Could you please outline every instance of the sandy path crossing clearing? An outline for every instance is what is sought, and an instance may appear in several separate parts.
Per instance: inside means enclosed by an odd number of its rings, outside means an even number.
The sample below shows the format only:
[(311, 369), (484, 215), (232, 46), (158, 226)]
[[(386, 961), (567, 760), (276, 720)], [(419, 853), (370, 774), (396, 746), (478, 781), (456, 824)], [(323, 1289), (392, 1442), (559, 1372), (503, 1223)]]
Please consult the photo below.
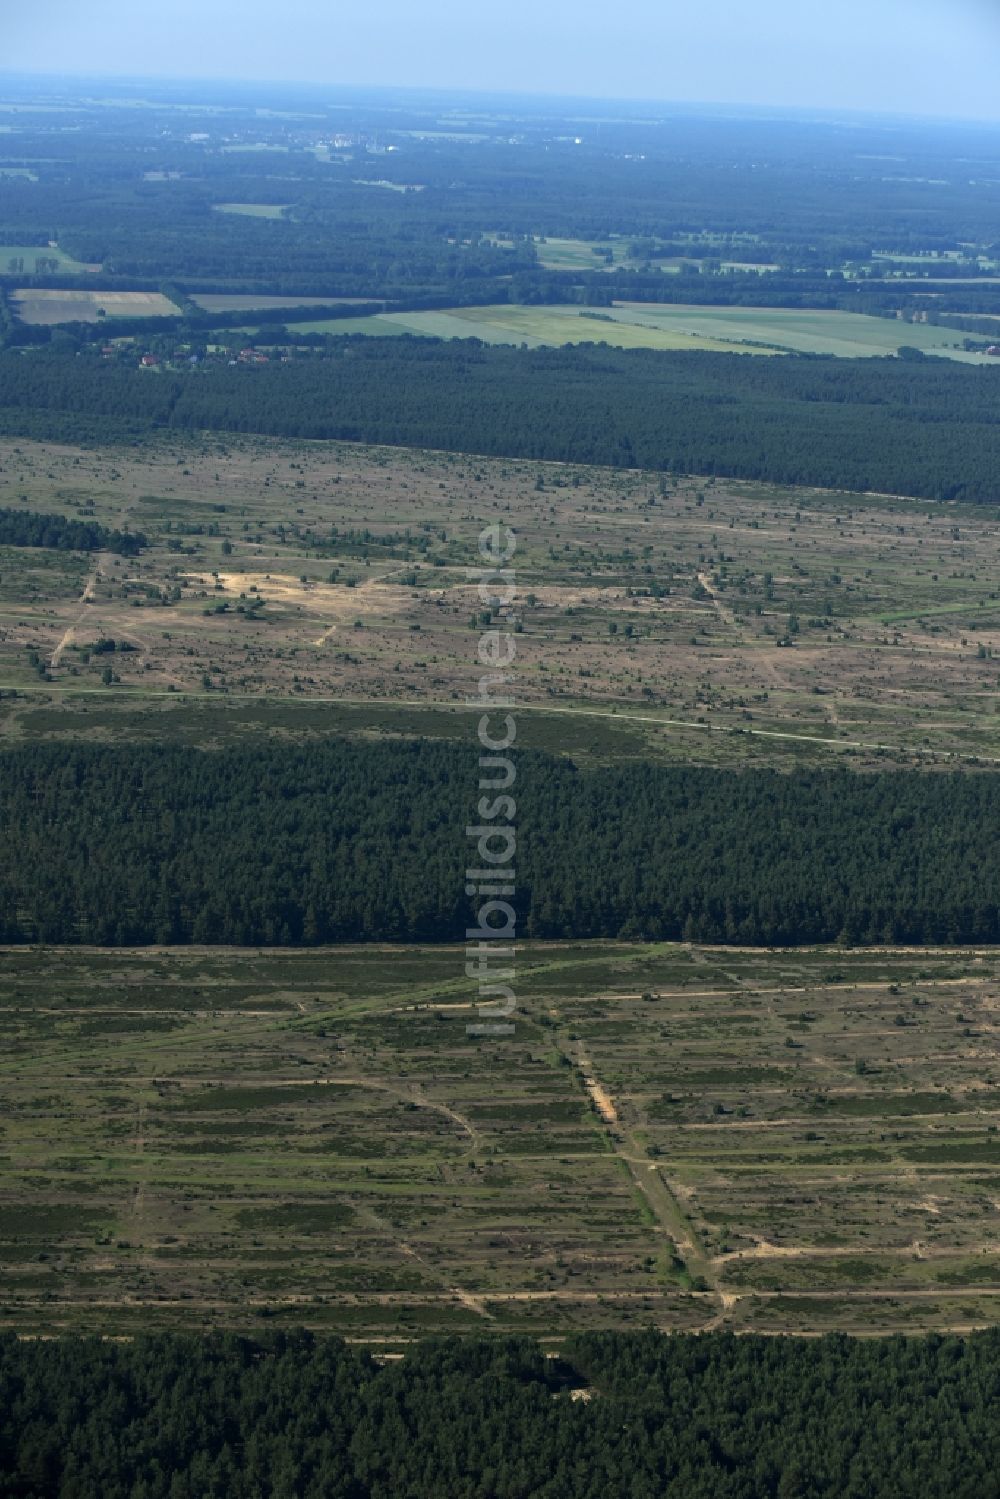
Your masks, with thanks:
[(594, 1076), (592, 1065), (588, 1059), (582, 1055), (578, 1058), (584, 1084), (601, 1117), (608, 1123), (618, 1123), (617, 1111), (610, 1095)]
[(92, 601), (96, 585), (101, 575), (101, 556), (97, 556), (92, 566), (79, 602), (80, 608), (76, 618), (67, 628), (55, 648), (50, 660), (50, 670), (57, 668), (64, 652), (72, 642), (76, 631), (87, 613), (87, 605)]

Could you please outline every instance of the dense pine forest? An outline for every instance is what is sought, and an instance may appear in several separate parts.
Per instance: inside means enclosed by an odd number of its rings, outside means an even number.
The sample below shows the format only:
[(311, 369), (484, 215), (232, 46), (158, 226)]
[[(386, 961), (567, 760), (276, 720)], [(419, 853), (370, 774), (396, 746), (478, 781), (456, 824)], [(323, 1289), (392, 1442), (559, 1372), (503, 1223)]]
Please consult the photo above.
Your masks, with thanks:
[(84, 551), (106, 550), (130, 556), (139, 552), (146, 543), (145, 535), (106, 528), (95, 522), (5, 507), (0, 509), (0, 544), (11, 546)]
[[(0, 758), (0, 821), (6, 854), (0, 869), (0, 942), (311, 944), (359, 940), (445, 941), (463, 939), (469, 916), (463, 873), (475, 851), (465, 827), (477, 821), (476, 759), (472, 748), (431, 741), (372, 744), (334, 739), (301, 747), (281, 746), (202, 751), (182, 748), (37, 746), (6, 750)], [(524, 935), (548, 938), (625, 937), (749, 943), (992, 943), (1000, 940), (1000, 784), (994, 776), (746, 771), (632, 765), (582, 772), (567, 761), (524, 751), (517, 760), (518, 894)]]
[(29, 1342), (0, 1338), (0, 1495), (21, 1499), (392, 1499), (738, 1499), (987, 1499), (998, 1494), (1000, 1334), (863, 1342), (837, 1336), (808, 1341), (713, 1334), (667, 1337), (653, 1333), (573, 1336), (558, 1361), (524, 1338), (490, 1341), (433, 1340), (410, 1347), (402, 1361), (381, 1367), (362, 1350), (297, 1332), (254, 1341), (236, 1337), (145, 1336), (123, 1343), (87, 1339)]
[(958, 367), (950, 361), (803, 357), (763, 359), (740, 355), (612, 349), (604, 346), (529, 351), (458, 341), (352, 337), (329, 339), (325, 356), (300, 356), (297, 363), (250, 369), (213, 368), (173, 374), (115, 368), (69, 353), (8, 351), (0, 356), (0, 431), (69, 441), (134, 436), (160, 429), (214, 429), (299, 438), (339, 439), (514, 457), (685, 472), (988, 503), (998, 501), (1000, 369)]

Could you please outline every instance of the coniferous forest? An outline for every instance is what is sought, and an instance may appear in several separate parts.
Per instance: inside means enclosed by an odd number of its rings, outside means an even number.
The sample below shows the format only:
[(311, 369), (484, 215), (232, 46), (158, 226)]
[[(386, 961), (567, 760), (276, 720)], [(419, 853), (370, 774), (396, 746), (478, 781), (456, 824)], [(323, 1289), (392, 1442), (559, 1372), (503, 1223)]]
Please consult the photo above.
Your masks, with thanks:
[(106, 550), (129, 556), (137, 554), (145, 544), (145, 537), (140, 533), (131, 533), (108, 529), (95, 522), (7, 508), (0, 508), (0, 544), (11, 546), (84, 551)]
[(144, 1336), (130, 1342), (72, 1339), (50, 1342), (0, 1338), (0, 1494), (18, 1499), (413, 1499), (795, 1499), (987, 1499), (1000, 1493), (997, 1475), (1000, 1334), (865, 1341), (833, 1336), (811, 1341), (711, 1334), (667, 1337), (653, 1333), (573, 1336), (556, 1360), (528, 1339), (432, 1340), (413, 1346), (401, 1362), (380, 1366), (367, 1352), (304, 1333), (281, 1333), (257, 1341), (236, 1337)]
[[(6, 856), (0, 869), (0, 942), (316, 944), (344, 941), (463, 940), (469, 909), (455, 872), (466, 867), (476, 847), (465, 831), (476, 804), (476, 757), (470, 748), (434, 741), (370, 744), (335, 739), (302, 747), (272, 746), (205, 751), (186, 748), (33, 746), (7, 750), (0, 758), (0, 820)], [(990, 943), (1000, 941), (1000, 849), (995, 838), (1000, 790), (993, 775), (746, 771), (630, 765), (581, 772), (569, 761), (527, 751), (518, 755), (518, 899), (525, 935), (547, 938), (624, 937), (779, 945), (840, 941), (859, 943)]]
[(527, 350), (407, 337), (382, 339), (348, 336), (327, 339), (324, 354), (262, 368), (213, 368), (159, 375), (111, 366), (67, 352), (8, 350), (0, 355), (0, 432), (70, 441), (133, 439), (158, 431), (208, 429), (288, 437), (405, 445), (470, 453), (704, 474), (994, 504), (1000, 437), (996, 420), (1000, 372), (933, 359), (756, 358), (751, 355), (613, 349), (605, 346)]

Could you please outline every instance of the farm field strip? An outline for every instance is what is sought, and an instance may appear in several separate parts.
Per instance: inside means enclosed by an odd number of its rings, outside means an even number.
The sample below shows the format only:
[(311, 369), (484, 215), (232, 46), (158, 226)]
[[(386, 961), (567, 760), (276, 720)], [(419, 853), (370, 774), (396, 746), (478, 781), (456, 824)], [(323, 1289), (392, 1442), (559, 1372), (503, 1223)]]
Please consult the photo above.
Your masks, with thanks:
[[(696, 349), (718, 352), (748, 352), (740, 343), (685, 329), (632, 324), (626, 319), (618, 319), (608, 314), (592, 315), (577, 307), (522, 307), (505, 305), (419, 312), (393, 311), (352, 318), (325, 321), (289, 322), (289, 327), (298, 332), (349, 333), (376, 336), (397, 336), (404, 333), (448, 339), (477, 338), (492, 344), (523, 345), (532, 348), (580, 343), (607, 342), (619, 347), (671, 350)], [(766, 353), (778, 350), (754, 350)]]
[(990, 363), (987, 355), (963, 350), (963, 335), (955, 329), (839, 311), (619, 302), (608, 308), (583, 308), (574, 305), (524, 306), (508, 304), (417, 312), (389, 312), (342, 321), (290, 323), (297, 331), (390, 334), (405, 332), (443, 338), (477, 337), (491, 343), (525, 343), (530, 347), (601, 341), (623, 348), (696, 349), (767, 355), (800, 352), (851, 358), (893, 355), (903, 344), (966, 363)]
[(56, 245), (14, 245), (2, 244), (0, 248), (0, 275), (11, 276), (35, 273), (37, 262), (58, 262), (58, 272), (62, 274), (97, 273), (101, 268), (100, 264), (85, 263), (78, 261)]
[(52, 325), (72, 321), (96, 323), (102, 314), (110, 321), (116, 318), (147, 317), (153, 319), (161, 317), (177, 317), (179, 308), (160, 292), (85, 291), (26, 288), (12, 291), (9, 300), (22, 322), (32, 325)]
[(212, 205), (214, 211), (228, 214), (273, 220), (281, 220), (290, 204), (273, 204), (238, 202), (220, 202)]
[(352, 297), (269, 296), (265, 295), (218, 293), (192, 293), (191, 300), (204, 311), (212, 313), (271, 310), (287, 308), (293, 310), (302, 307), (356, 305), (379, 299)]
[(851, 358), (892, 354), (903, 344), (965, 362), (987, 362), (985, 355), (971, 354), (961, 349), (963, 335), (949, 328), (833, 310), (769, 309), (691, 306), (666, 306), (635, 303), (618, 303), (611, 314), (625, 322), (640, 321), (654, 327), (665, 326), (702, 336), (707, 333), (726, 339), (758, 340), (786, 350)]

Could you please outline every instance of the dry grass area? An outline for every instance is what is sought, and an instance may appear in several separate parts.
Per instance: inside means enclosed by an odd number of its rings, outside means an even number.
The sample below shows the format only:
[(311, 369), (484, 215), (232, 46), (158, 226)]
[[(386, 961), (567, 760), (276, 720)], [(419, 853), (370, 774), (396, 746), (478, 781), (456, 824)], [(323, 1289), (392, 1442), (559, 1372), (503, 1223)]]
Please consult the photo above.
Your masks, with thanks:
[(0, 1296), (4, 1326), (37, 1334), (86, 1328), (114, 1334), (158, 1326), (252, 1326), (265, 1315), (377, 1340), (471, 1327), (559, 1335), (572, 1328), (632, 1325), (874, 1333), (992, 1324), (1000, 1295), (1000, 1138), (995, 1084), (1000, 1066), (1000, 969), (996, 952), (760, 951), (614, 943), (527, 944), (521, 951), (514, 1034), (473, 1037), (460, 949), (348, 948), (315, 952), (4, 950), (0, 956), (5, 1111), (0, 1169)]
[[(525, 716), (580, 741), (613, 723), (655, 755), (722, 761), (852, 758), (854, 764), (941, 764), (1000, 760), (996, 691), (1000, 648), (1000, 522), (991, 511), (728, 482), (351, 446), (210, 437), (187, 445), (96, 451), (10, 440), (0, 442), (0, 502), (142, 529), (151, 544), (137, 561), (7, 548), (0, 550), (0, 687), (22, 695), (5, 701), (0, 727), (18, 733), (41, 700), (75, 709), (74, 733), (86, 727), (78, 709), (100, 695), (100, 713), (174, 693), (190, 704), (376, 705), (382, 713), (414, 705), (438, 713), (459, 708), (475, 688), (480, 606), (467, 576), (481, 527), (500, 518), (517, 529), (520, 618), (516, 694)], [(107, 657), (89, 651), (102, 636), (134, 647)], [(101, 684), (110, 661), (115, 681)]]

